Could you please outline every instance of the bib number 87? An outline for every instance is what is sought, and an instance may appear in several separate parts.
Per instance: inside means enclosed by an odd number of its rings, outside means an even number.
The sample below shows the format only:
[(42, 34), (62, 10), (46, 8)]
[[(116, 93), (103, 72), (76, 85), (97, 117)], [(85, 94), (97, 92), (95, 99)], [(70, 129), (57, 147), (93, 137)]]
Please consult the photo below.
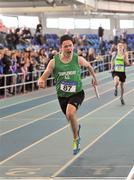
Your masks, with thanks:
[(60, 89), (65, 92), (76, 92), (76, 85), (66, 84), (61, 83)]
[(70, 92), (71, 91), (71, 87), (73, 86), (65, 85), (63, 87), (63, 91), (68, 92)]

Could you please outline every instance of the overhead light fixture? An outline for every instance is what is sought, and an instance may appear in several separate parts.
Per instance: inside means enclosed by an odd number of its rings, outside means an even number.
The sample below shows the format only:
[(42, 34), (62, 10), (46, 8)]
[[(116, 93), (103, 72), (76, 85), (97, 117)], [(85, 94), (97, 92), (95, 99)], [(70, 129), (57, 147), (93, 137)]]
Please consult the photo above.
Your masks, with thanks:
[(52, 6), (56, 6), (56, 1), (54, 0), (46, 0), (47, 3)]
[(53, 3), (55, 1), (53, 0), (45, 0), (49, 3)]
[(77, 5), (75, 4), (73, 4), (73, 8), (76, 9), (77, 9)]

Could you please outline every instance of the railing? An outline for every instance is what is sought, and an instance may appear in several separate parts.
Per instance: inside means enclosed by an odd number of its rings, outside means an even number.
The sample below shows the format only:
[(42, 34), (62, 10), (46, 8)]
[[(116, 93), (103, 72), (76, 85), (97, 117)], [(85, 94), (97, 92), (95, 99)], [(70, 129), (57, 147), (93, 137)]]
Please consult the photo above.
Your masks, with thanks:
[[(1, 83), (0, 90), (0, 95), (1, 93), (3, 97), (11, 96), (14, 95), (28, 92), (36, 90), (38, 90), (38, 87), (37, 82), (39, 78), (43, 72), (44, 71), (34, 71), (32, 72), (28, 72), (24, 78), (24, 73), (11, 74), (1, 75), (0, 78)], [(49, 77), (46, 82), (46, 86), (49, 87), (54, 85), (54, 79), (53, 77)]]
[[(38, 90), (38, 87), (37, 82), (43, 71), (35, 71), (31, 72), (28, 72), (25, 77), (23, 73), (13, 74), (11, 74), (1, 75), (0, 78), (1, 83), (0, 84), (1, 85), (0, 89), (0, 93), (2, 97), (6, 97), (10, 96), (27, 92), (31, 91)], [(96, 73), (110, 70), (111, 66), (111, 56), (109, 55), (105, 55), (97, 58), (98, 59), (91, 62), (90, 62), (96, 72)], [(48, 78), (46, 82), (46, 87), (54, 86), (54, 80), (53, 76), (52, 76)], [(81, 77), (84, 78), (87, 76), (89, 76), (89, 74), (88, 70), (83, 67), (81, 69)], [(134, 63), (134, 51), (130, 51), (132, 52), (129, 52), (129, 61), (132, 63)]]

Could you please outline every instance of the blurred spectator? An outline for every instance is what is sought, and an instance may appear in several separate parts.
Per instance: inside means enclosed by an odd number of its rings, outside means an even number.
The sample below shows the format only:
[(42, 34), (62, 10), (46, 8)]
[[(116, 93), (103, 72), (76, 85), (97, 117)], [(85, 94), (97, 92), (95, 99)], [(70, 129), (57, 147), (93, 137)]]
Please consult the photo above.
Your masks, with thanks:
[(0, 48), (4, 48), (2, 47), (6, 46), (6, 40), (5, 42), (6, 33), (2, 32), (0, 32)]
[(41, 70), (43, 70), (44, 71), (48, 63), (48, 55), (46, 53), (44, 48), (41, 48), (39, 51), (38, 55), (39, 57), (38, 69)]
[(117, 51), (117, 45), (114, 44), (114, 42), (111, 46), (110, 51), (109, 49), (109, 53), (111, 56), (113, 52)]
[(119, 39), (119, 32), (117, 28), (116, 29), (116, 25), (113, 29), (113, 38), (114, 44), (118, 45), (117, 44)]
[[(3, 74), (12, 74), (12, 72), (10, 68), (11, 64), (12, 66), (11, 55), (11, 51), (7, 49), (4, 50), (4, 55), (1, 60), (4, 66), (3, 70)], [(13, 77), (9, 76), (7, 77), (6, 78), (6, 84), (3, 85), (11, 85), (12, 79), (12, 78)], [(11, 92), (11, 88), (8, 88), (9, 92), (10, 94)]]
[(88, 53), (87, 61), (89, 61), (92, 66), (93, 64), (93, 62), (96, 58), (96, 54), (94, 48), (89, 48)]
[(22, 37), (26, 40), (34, 38), (32, 36), (32, 34), (29, 28), (25, 27), (22, 29)]
[(102, 41), (104, 34), (104, 30), (101, 25), (100, 25), (98, 29), (98, 34), (100, 41)]
[[(4, 73), (4, 65), (2, 61), (3, 55), (3, 53), (1, 49), (0, 52), (0, 87), (4, 86), (4, 75), (3, 77)], [(0, 95), (4, 95), (4, 89), (0, 89)]]
[(15, 42), (15, 38), (16, 38), (14, 33), (13, 33), (12, 29), (9, 29), (6, 36), (7, 46), (10, 50), (16, 49)]
[(121, 34), (121, 39), (125, 42), (127, 42), (127, 30), (123, 29), (122, 33)]
[(105, 55), (106, 47), (105, 41), (101, 40), (99, 46), (99, 54), (101, 55)]
[[(87, 56), (87, 61), (90, 62), (91, 66), (94, 68), (96, 65), (96, 63), (94, 62), (96, 58), (96, 56), (95, 49), (93, 48), (89, 48)], [(89, 72), (87, 72), (88, 77), (89, 76)]]
[(5, 25), (4, 25), (2, 20), (0, 18), (0, 32), (3, 32), (5, 28)]
[(20, 28), (16, 28), (18, 29), (15, 29), (14, 35), (15, 39), (14, 41), (15, 47), (15, 49), (17, 49), (17, 45), (20, 44)]
[(44, 36), (43, 33), (43, 28), (41, 24), (38, 24), (36, 28), (35, 36), (36, 40), (39, 45), (43, 45), (45, 42)]

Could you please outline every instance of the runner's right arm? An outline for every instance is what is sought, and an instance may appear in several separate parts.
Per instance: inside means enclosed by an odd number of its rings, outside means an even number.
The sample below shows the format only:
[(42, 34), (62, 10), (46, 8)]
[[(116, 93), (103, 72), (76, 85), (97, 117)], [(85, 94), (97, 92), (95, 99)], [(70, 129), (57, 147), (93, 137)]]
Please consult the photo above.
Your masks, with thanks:
[(53, 58), (52, 60), (50, 60), (44, 72), (41, 76), (38, 81), (38, 84), (39, 88), (45, 88), (45, 82), (50, 75), (52, 73), (55, 66), (55, 62)]

